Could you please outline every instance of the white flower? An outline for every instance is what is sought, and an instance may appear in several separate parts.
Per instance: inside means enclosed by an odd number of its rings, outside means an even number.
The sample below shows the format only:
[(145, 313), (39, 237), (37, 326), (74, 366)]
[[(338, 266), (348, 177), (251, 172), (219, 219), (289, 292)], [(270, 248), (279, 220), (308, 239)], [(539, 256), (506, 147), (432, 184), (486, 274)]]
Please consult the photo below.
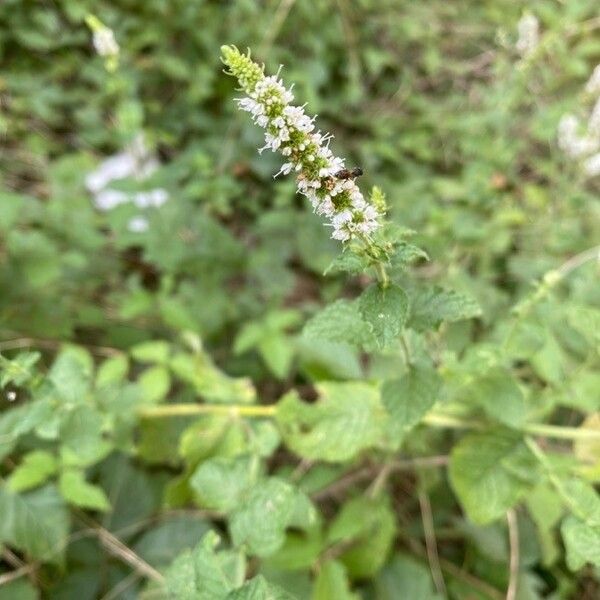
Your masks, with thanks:
[(147, 231), (149, 225), (148, 221), (145, 217), (141, 216), (136, 216), (131, 219), (128, 224), (128, 230), (134, 233), (141, 233)]
[(167, 190), (160, 188), (131, 193), (111, 188), (110, 183), (132, 177), (140, 181), (145, 180), (159, 168), (158, 160), (150, 154), (146, 146), (142, 135), (138, 135), (124, 151), (108, 158), (100, 164), (96, 170), (88, 174), (85, 179), (86, 188), (93, 194), (95, 207), (102, 211), (109, 211), (121, 204), (133, 202), (137, 206), (141, 208), (152, 207), (160, 207), (170, 198)]
[(113, 31), (107, 27), (100, 27), (93, 31), (93, 44), (96, 51), (100, 56), (105, 57), (117, 56), (119, 53), (119, 47), (115, 39)]
[(600, 138), (600, 96), (596, 102), (592, 110), (590, 117), (588, 121), (588, 131), (591, 136), (596, 138)]
[(573, 158), (578, 158), (596, 151), (600, 146), (600, 139), (594, 138), (587, 136), (580, 136), (578, 132), (579, 128), (579, 121), (574, 115), (563, 115), (559, 123), (558, 130), (558, 145), (567, 155)]
[(316, 213), (330, 219), (333, 230), (332, 238), (346, 241), (356, 234), (369, 234), (379, 226), (379, 214), (364, 198), (353, 180), (336, 179), (336, 175), (344, 168), (344, 159), (334, 156), (329, 146), (332, 135), (315, 132), (314, 118), (306, 114), (304, 106), (291, 105), (293, 98), (291, 90), (286, 89), (278, 76), (265, 76), (259, 68), (247, 58), (239, 55), (229, 63), (248, 96), (237, 100), (240, 109), (251, 114), (253, 121), (265, 130), (265, 145), (259, 149), (259, 154), (267, 149), (280, 152), (286, 159), (275, 176), (297, 172), (297, 190), (307, 197)]
[(600, 94), (600, 65), (597, 65), (585, 86), (585, 91), (589, 94), (594, 94), (592, 95)]
[(525, 14), (520, 19), (517, 26), (518, 32), (518, 39), (516, 45), (517, 51), (524, 57), (532, 53), (539, 44), (539, 21), (533, 14)]
[(593, 155), (584, 161), (583, 165), (583, 170), (585, 174), (589, 177), (594, 177), (600, 175), (600, 153), (598, 153)]

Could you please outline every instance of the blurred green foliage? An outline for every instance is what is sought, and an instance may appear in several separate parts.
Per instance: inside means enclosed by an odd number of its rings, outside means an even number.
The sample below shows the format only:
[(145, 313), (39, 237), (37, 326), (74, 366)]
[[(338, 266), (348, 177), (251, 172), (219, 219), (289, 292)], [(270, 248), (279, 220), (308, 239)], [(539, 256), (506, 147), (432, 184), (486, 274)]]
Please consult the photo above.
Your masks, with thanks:
[[(510, 578), (506, 512), (513, 509), (520, 543), (517, 598), (596, 598), (600, 561), (599, 442), (574, 433), (575, 444), (545, 436), (545, 425), (599, 432), (600, 390), (600, 292), (598, 262), (582, 254), (600, 240), (600, 179), (586, 181), (556, 147), (556, 127), (563, 113), (578, 111), (584, 82), (600, 59), (600, 24), (595, 0), (519, 2), (511, 0), (368, 0), (254, 1), (164, 0), (4, 0), (0, 7), (0, 444), (0, 598), (297, 598), (301, 599), (502, 598)], [(272, 154), (256, 155), (260, 133), (236, 110), (234, 82), (220, 72), (219, 47), (226, 42), (251, 49), (274, 72), (278, 66), (324, 129), (335, 133), (334, 150), (365, 170), (361, 185), (384, 189), (392, 221), (415, 232), (393, 271), (396, 286), (384, 324), (376, 320), (384, 301), (342, 258), (322, 277), (341, 250), (295, 192), (292, 178), (272, 178), (280, 163)], [(99, 212), (84, 180), (106, 157), (122, 151), (142, 130), (161, 165), (148, 179), (119, 182), (126, 192), (165, 188), (170, 199), (160, 207), (137, 209), (131, 202)], [(92, 12), (114, 31), (122, 56), (113, 74), (95, 54), (84, 16)], [(542, 45), (531, 57), (521, 60), (514, 48), (517, 22), (527, 8), (541, 21)], [(140, 411), (199, 401), (222, 409), (199, 417), (140, 418)], [(433, 520), (446, 592), (432, 583), (429, 518)], [(406, 467), (409, 459), (450, 455), (450, 469)], [(464, 433), (450, 425), (462, 419), (484, 430)], [(147, 218), (147, 231), (130, 231), (131, 218)], [(29, 577), (9, 577), (25, 563)], [(406, 348), (393, 343), (403, 329)]]

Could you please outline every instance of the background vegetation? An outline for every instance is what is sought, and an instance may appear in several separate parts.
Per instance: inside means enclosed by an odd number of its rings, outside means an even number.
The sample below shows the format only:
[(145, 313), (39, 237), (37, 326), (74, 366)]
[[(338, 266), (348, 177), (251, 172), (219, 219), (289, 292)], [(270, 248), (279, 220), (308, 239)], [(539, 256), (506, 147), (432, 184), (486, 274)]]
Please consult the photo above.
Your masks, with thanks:
[[(513, 0), (345, 0), (212, 2), (207, 0), (5, 1), (0, 4), (0, 352), (0, 599), (58, 598), (263, 598), (334, 599), (597, 598), (600, 557), (600, 500), (592, 485), (600, 479), (600, 286), (593, 248), (600, 238), (599, 178), (586, 179), (558, 148), (555, 135), (562, 114), (582, 111), (589, 100), (581, 90), (600, 57), (600, 23), (595, 0), (518, 2)], [(356, 336), (356, 323), (322, 307), (340, 298), (354, 299), (369, 285), (370, 276), (324, 271), (341, 250), (295, 191), (293, 177), (272, 179), (281, 162), (272, 154), (257, 155), (260, 133), (234, 106), (234, 80), (223, 75), (218, 50), (225, 42), (247, 47), (273, 72), (283, 62), (285, 79), (334, 138), (335, 151), (366, 171), (360, 185), (384, 189), (393, 221), (417, 233), (409, 240), (428, 254), (394, 271), (413, 307), (401, 342), (373, 346)], [(114, 186), (127, 193), (161, 189), (169, 194), (162, 206), (140, 208), (130, 201), (107, 211), (98, 210), (85, 179), (107, 157), (123, 151), (141, 132), (161, 166), (147, 178), (126, 178)], [(91, 11), (113, 30), (122, 51), (114, 73), (94, 52), (85, 18)], [(528, 7), (541, 21), (541, 44), (525, 59), (515, 50), (518, 21)], [(173, 415), (168, 404), (187, 404), (192, 414)], [(408, 399), (400, 408), (385, 403), (386, 396)]]

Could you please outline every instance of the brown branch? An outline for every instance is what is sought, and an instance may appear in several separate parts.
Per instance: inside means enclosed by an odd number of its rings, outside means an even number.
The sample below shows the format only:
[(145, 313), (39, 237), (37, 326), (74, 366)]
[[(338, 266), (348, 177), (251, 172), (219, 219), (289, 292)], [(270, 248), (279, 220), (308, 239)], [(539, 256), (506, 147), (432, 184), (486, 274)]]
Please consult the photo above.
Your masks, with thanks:
[(438, 593), (445, 598), (447, 597), (447, 591), (439, 560), (435, 530), (430, 502), (428, 494), (424, 491), (420, 491), (418, 496), (421, 512), (427, 555), (433, 580)]

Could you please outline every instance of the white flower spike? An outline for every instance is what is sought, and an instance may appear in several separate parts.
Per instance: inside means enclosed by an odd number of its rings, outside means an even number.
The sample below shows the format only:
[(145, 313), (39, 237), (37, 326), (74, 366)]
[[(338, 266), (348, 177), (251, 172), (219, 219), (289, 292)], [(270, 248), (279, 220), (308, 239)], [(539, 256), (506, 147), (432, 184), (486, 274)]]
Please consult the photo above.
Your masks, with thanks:
[(237, 100), (240, 109), (250, 114), (255, 124), (265, 129), (265, 145), (258, 151), (270, 150), (279, 152), (287, 159), (276, 175), (296, 172), (298, 191), (309, 199), (315, 212), (328, 218), (333, 229), (332, 238), (345, 242), (356, 236), (368, 236), (380, 226), (380, 215), (374, 206), (367, 202), (353, 179), (343, 179), (335, 177), (344, 167), (344, 160), (333, 155), (328, 145), (332, 135), (315, 132), (315, 118), (307, 115), (303, 106), (291, 105), (294, 98), (291, 88), (287, 90), (278, 76), (264, 76), (263, 68), (231, 46), (222, 46), (222, 59), (229, 69), (229, 73), (237, 78), (246, 96)]

